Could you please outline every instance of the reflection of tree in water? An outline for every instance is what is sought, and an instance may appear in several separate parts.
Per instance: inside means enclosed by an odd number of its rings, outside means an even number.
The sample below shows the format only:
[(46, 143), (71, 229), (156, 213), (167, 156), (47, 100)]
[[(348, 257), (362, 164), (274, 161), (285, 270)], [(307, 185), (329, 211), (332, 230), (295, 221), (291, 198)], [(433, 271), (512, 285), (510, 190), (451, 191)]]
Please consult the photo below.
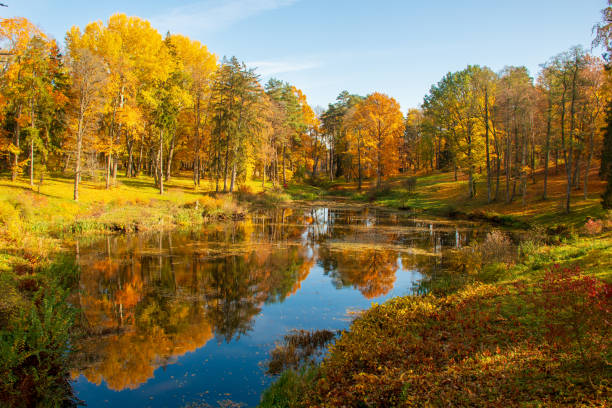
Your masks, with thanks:
[(89, 336), (79, 343), (79, 349), (75, 356), (78, 371), (73, 372), (74, 377), (82, 373), (89, 381), (100, 384), (103, 379), (111, 389), (136, 388), (153, 376), (156, 368), (173, 362), (178, 356), (203, 346), (215, 335), (228, 342), (239, 337), (252, 329), (253, 320), (265, 302), (278, 302), (295, 292), (313, 264), (312, 256), (306, 258), (304, 250), (295, 246), (280, 248), (271, 244), (258, 245), (254, 248), (243, 245), (249, 234), (237, 231), (233, 236), (242, 246), (231, 255), (207, 257), (188, 245), (193, 237), (169, 235), (109, 238), (95, 249), (81, 252), (80, 262), (84, 265), (80, 283), (80, 306)]
[(326, 273), (332, 278), (334, 285), (338, 288), (351, 286), (357, 289), (368, 299), (387, 294), (393, 287), (398, 267), (398, 254), (394, 251), (379, 249), (362, 249), (358, 250), (344, 249), (331, 250), (327, 247), (321, 247), (319, 251), (321, 265)]
[[(106, 381), (111, 389), (135, 388), (153, 376), (156, 368), (173, 362), (180, 355), (203, 346), (215, 336), (221, 341), (233, 341), (252, 329), (254, 320), (265, 303), (281, 302), (298, 290), (315, 262), (319, 263), (337, 287), (353, 286), (366, 297), (371, 298), (389, 293), (395, 281), (398, 253), (388, 246), (406, 245), (407, 240), (426, 241), (431, 232), (424, 228), (416, 234), (402, 231), (397, 217), (344, 210), (313, 209), (302, 212), (286, 209), (276, 211), (271, 214), (261, 213), (244, 222), (220, 225), (197, 231), (111, 237), (81, 251), (80, 262), (83, 266), (80, 284), (80, 306), (88, 337), (80, 343), (80, 350), (75, 355), (79, 369), (74, 375), (83, 374), (92, 382)], [(404, 267), (410, 263), (405, 257)]]
[(208, 279), (205, 297), (207, 302), (206, 314), (209, 320), (214, 327), (216, 335), (229, 343), (234, 337), (238, 338), (252, 329), (252, 320), (261, 310), (260, 305), (263, 300), (257, 298), (261, 295), (259, 289), (261, 282), (261, 277), (248, 272), (246, 260), (243, 256), (230, 256), (205, 264)]

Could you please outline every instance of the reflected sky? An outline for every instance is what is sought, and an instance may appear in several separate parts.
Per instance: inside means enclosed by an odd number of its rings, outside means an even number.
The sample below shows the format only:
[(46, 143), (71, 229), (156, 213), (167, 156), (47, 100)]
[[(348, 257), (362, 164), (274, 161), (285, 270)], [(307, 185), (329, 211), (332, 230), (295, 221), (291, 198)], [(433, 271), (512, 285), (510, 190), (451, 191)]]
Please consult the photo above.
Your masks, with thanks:
[(195, 401), (204, 401), (216, 407), (218, 401), (229, 400), (251, 406), (256, 405), (262, 392), (272, 379), (264, 375), (263, 363), (276, 342), (291, 329), (340, 329), (348, 327), (354, 312), (394, 296), (410, 294), (415, 283), (439, 267), (441, 251), (467, 244), (474, 234), (468, 226), (414, 219), (402, 214), (385, 211), (315, 208), (285, 209), (252, 214), (246, 221), (220, 225), (196, 231), (107, 236), (89, 243), (79, 242), (75, 252), (82, 269), (79, 291), (75, 296), (87, 335), (75, 345), (73, 377), (76, 394), (91, 407), (106, 406), (180, 407)]

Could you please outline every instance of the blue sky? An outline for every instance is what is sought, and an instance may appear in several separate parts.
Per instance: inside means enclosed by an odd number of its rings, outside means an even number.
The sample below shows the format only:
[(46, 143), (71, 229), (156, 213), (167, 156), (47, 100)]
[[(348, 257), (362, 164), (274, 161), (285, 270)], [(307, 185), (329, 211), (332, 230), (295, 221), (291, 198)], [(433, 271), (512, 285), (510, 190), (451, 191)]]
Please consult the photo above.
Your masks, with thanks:
[(605, 6), (605, 0), (463, 0), (459, 1), (365, 0), (206, 0), (173, 1), (163, 0), (1, 0), (10, 7), (0, 9), (0, 16), (25, 16), (61, 41), (70, 25), (82, 26), (93, 20), (105, 20), (114, 13), (121, 12), (149, 19), (162, 32), (170, 31), (184, 34), (199, 40), (220, 57), (233, 55), (258, 68), (263, 80), (273, 76), (289, 82), (304, 90), (311, 105), (327, 106), (342, 89), (363, 95), (376, 91), (384, 92), (396, 98), (404, 109), (418, 106), (432, 84), (436, 83), (446, 72), (461, 69), (468, 64), (486, 65), (497, 71), (508, 65), (526, 65), (534, 77), (540, 63), (574, 45), (580, 45), (590, 48), (592, 26), (600, 20), (600, 9)]

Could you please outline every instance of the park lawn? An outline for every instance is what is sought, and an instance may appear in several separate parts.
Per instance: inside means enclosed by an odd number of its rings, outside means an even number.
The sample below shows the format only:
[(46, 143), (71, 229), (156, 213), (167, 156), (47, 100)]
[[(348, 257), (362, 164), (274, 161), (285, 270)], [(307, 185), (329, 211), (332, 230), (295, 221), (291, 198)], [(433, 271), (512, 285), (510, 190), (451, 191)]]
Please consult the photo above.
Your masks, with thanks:
[[(47, 177), (42, 184), (29, 185), (29, 179), (19, 178), (15, 183), (6, 176), (0, 178), (0, 270), (9, 270), (17, 266), (35, 268), (49, 261), (49, 256), (58, 252), (73, 234), (114, 232), (118, 231), (155, 230), (183, 227), (197, 227), (209, 222), (245, 213), (248, 202), (241, 202), (230, 194), (214, 194), (214, 183), (204, 179), (198, 189), (194, 189), (192, 179), (187, 176), (178, 176), (165, 183), (165, 192), (161, 196), (151, 177), (143, 176), (132, 178), (118, 176), (116, 186), (106, 190), (103, 178), (99, 181), (83, 180), (80, 186), (78, 203), (73, 200), (73, 179), (60, 176)], [(261, 182), (246, 182), (248, 193), (244, 199), (269, 199), (267, 195), (261, 194)]]
[[(604, 215), (600, 205), (600, 198), (606, 183), (599, 178), (597, 169), (593, 167), (589, 174), (588, 198), (584, 198), (581, 182), (580, 189), (573, 189), (571, 200), (572, 211), (567, 215), (564, 210), (566, 180), (562, 168), (557, 174), (552, 170), (548, 180), (548, 200), (542, 200), (543, 173), (539, 170), (535, 176), (535, 185), (531, 177), (528, 178), (525, 206), (522, 202), (522, 197), (518, 192), (511, 203), (505, 203), (505, 181), (500, 179), (499, 198), (488, 204), (486, 197), (486, 181), (483, 174), (477, 177), (476, 190), (476, 198), (468, 199), (467, 176), (459, 174), (456, 182), (452, 172), (427, 174), (418, 176), (415, 190), (411, 191), (406, 186), (407, 177), (400, 176), (385, 180), (378, 192), (372, 180), (366, 180), (360, 192), (355, 182), (340, 184), (325, 193), (331, 198), (335, 195), (352, 199), (356, 201), (373, 205), (422, 212), (434, 215), (447, 216), (459, 213), (465, 216), (475, 213), (500, 216), (516, 220), (523, 224), (540, 225), (548, 225), (563, 224), (575, 226), (583, 225), (587, 217), (600, 217)], [(493, 193), (495, 190), (495, 180), (493, 180)], [(517, 191), (521, 188), (517, 184)]]

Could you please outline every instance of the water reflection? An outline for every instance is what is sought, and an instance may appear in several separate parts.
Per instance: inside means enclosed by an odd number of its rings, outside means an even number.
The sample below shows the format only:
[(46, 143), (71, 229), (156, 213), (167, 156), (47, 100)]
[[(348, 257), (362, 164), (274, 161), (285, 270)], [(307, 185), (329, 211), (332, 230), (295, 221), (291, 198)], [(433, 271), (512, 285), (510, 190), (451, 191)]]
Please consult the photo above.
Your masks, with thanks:
[[(470, 238), (471, 230), (438, 223), (417, 221), (395, 213), (368, 211), (331, 210), (326, 208), (309, 208), (296, 210), (284, 209), (254, 215), (248, 220), (199, 231), (128, 235), (107, 237), (88, 245), (81, 244), (77, 256), (82, 267), (79, 300), (87, 336), (76, 345), (74, 379), (83, 376), (89, 382), (117, 391), (137, 388), (156, 376), (156, 369), (174, 364), (186, 353), (200, 349), (213, 339), (216, 344), (238, 344), (242, 337), (256, 332), (255, 323), (263, 310), (282, 303), (300, 291), (302, 284), (312, 271), (320, 271), (332, 288), (357, 290), (364, 299), (382, 298), (392, 292), (400, 271), (413, 269), (426, 271), (436, 267), (439, 261), (437, 255), (443, 248), (465, 244)], [(337, 314), (346, 313), (346, 305), (360, 307), (368, 304), (337, 291)], [(311, 317), (312, 324), (331, 328), (339, 322), (328, 321), (324, 314)], [(304, 309), (289, 307), (281, 316), (297, 319)], [(306, 291), (301, 302), (306, 305), (316, 301), (317, 292)], [(258, 384), (250, 401), (256, 401), (263, 386), (262, 380), (250, 378), (251, 383)], [(276, 336), (284, 334), (285, 327), (279, 323)], [(256, 363), (266, 358), (263, 354), (254, 358)], [(87, 392), (78, 395), (89, 403)]]

